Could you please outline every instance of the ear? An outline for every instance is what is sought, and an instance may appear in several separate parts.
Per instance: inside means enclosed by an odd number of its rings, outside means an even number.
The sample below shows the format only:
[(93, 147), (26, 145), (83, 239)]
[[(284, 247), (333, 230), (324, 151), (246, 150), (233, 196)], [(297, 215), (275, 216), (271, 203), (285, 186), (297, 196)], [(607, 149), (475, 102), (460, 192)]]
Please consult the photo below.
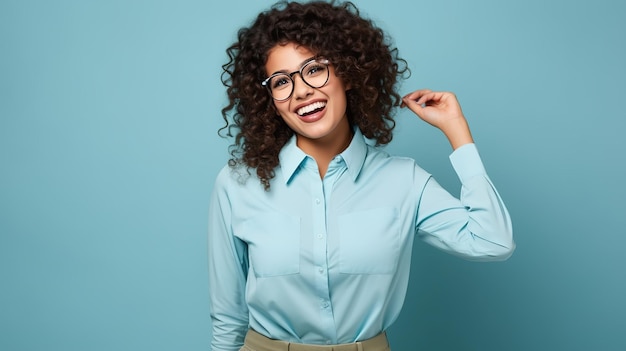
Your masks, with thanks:
[(349, 82), (345, 82), (345, 80), (343, 80), (342, 83), (344, 84), (344, 88), (346, 92), (352, 89), (352, 84)]

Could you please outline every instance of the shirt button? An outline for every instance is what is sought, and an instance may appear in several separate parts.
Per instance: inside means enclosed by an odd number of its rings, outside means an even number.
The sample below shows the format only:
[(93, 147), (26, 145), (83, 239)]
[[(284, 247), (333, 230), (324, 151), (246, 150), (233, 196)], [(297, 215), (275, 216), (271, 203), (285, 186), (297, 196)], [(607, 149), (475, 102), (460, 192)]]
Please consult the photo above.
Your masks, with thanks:
[(318, 272), (321, 274), (325, 273), (324, 272), (324, 269), (322, 268), (318, 268)]
[(330, 345), (332, 343), (331, 340), (327, 340), (326, 343), (328, 345)]
[(323, 237), (323, 235), (322, 234), (318, 234), (317, 237), (318, 239), (322, 239)]
[(318, 204), (318, 206), (321, 202), (322, 201), (318, 198), (315, 199), (316, 204)]

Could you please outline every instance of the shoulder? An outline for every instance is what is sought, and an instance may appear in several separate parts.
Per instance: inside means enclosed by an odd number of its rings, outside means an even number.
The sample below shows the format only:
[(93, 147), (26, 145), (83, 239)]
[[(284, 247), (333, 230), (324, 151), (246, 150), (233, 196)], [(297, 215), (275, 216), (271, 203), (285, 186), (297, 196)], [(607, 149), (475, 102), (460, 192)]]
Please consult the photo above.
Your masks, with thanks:
[(242, 185), (248, 183), (249, 178), (256, 178), (254, 172), (249, 169), (249, 168), (242, 164), (232, 164), (228, 163), (224, 165), (218, 173), (215, 180), (214, 188), (228, 188), (238, 185), (236, 184)]
[(381, 172), (392, 179), (403, 178), (403, 179), (412, 178), (421, 182), (425, 182), (431, 175), (417, 164), (417, 163), (413, 158), (393, 155), (382, 149), (374, 146), (368, 145), (368, 152), (364, 166), (369, 170), (374, 170), (377, 172)]
[(373, 165), (389, 168), (393, 168), (397, 170), (401, 170), (405, 171), (412, 172), (416, 170), (419, 172), (425, 172), (417, 163), (413, 158), (403, 156), (391, 155), (386, 151), (378, 147), (368, 145), (368, 151), (366, 161), (366, 163)]
[(259, 178), (256, 173), (256, 170), (240, 163), (226, 163), (218, 173), (215, 180), (214, 187), (215, 191), (222, 191), (233, 194), (238, 193), (246, 193), (250, 194), (252, 192), (265, 192), (264, 188)]

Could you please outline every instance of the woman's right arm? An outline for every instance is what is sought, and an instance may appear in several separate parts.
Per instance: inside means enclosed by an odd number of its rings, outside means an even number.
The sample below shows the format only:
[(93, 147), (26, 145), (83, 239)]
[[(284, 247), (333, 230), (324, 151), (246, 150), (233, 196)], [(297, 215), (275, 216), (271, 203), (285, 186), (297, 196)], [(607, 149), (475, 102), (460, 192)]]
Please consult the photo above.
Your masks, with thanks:
[(208, 246), (209, 270), (209, 291), (212, 328), (212, 338), (211, 345), (213, 351), (237, 351), (242, 345), (249, 325), (248, 316), (248, 310), (245, 300), (246, 277), (248, 268), (247, 247), (244, 242), (233, 236), (231, 223), (232, 211), (228, 188), (229, 180), (229, 170), (226, 166), (217, 177), (209, 208)]

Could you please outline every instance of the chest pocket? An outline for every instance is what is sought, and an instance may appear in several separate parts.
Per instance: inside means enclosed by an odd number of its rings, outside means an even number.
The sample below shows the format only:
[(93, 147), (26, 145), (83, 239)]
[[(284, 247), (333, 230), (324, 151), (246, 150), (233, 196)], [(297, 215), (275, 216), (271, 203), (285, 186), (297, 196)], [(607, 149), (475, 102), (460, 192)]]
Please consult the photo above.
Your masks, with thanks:
[(300, 218), (278, 213), (268, 213), (261, 216), (252, 217), (234, 228), (235, 235), (247, 243), (250, 266), (256, 277), (271, 277), (299, 273), (300, 259)]
[(339, 217), (340, 242), (339, 247), (340, 260), (339, 265), (341, 273), (358, 274), (389, 274), (394, 272), (397, 266), (400, 252), (400, 238), (397, 209), (389, 207), (384, 207), (346, 214)]

